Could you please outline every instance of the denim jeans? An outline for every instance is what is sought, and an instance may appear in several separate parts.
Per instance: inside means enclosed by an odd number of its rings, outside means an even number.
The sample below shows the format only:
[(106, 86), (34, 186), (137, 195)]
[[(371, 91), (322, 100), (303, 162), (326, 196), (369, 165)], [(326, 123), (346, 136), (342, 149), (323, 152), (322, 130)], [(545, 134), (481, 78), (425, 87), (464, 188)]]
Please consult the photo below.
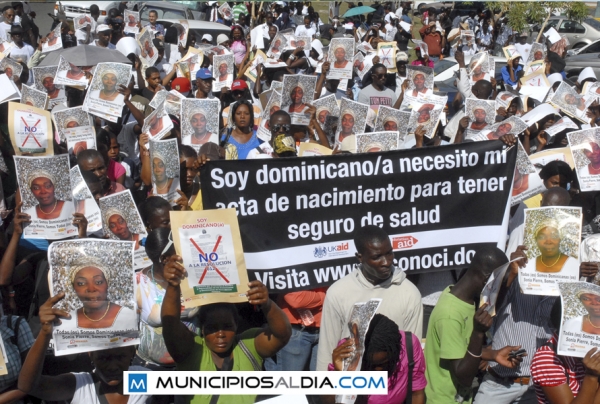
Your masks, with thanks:
[(287, 345), (280, 350), (276, 355), (276, 361), (269, 357), (265, 362), (265, 369), (268, 371), (301, 371), (306, 370), (315, 371), (319, 337), (319, 332), (309, 332), (304, 327), (297, 325), (292, 325), (292, 335)]
[(440, 58), (439, 56), (437, 57), (430, 56), (429, 59), (434, 62), (434, 64), (438, 62), (439, 62)]
[(506, 383), (496, 378), (492, 375), (488, 373), (484, 377), (483, 381), (479, 388), (478, 392), (474, 399), (474, 404), (510, 404), (514, 403), (525, 404), (537, 404), (536, 394), (533, 386), (522, 385), (517, 383)]

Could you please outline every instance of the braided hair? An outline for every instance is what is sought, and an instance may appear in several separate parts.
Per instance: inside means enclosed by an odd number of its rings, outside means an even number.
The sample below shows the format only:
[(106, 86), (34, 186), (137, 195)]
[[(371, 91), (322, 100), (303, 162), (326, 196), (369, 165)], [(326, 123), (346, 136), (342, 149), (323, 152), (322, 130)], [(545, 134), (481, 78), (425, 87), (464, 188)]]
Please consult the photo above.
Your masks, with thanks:
[(384, 369), (388, 374), (389, 384), (389, 388), (393, 387), (398, 379), (401, 344), (401, 337), (398, 325), (387, 317), (381, 314), (375, 314), (370, 323), (365, 339), (365, 350), (361, 370), (365, 371), (372, 370), (375, 366), (373, 363), (373, 357), (376, 353), (383, 352), (387, 354), (388, 361)]

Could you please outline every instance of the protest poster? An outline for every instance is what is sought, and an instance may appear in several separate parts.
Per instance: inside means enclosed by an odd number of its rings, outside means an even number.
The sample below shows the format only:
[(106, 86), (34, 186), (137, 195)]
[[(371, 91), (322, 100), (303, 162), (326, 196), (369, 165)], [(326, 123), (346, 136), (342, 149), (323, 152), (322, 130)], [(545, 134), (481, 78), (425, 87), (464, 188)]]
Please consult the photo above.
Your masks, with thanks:
[(521, 78), (520, 82), (522, 86), (545, 87), (550, 87), (550, 84), (545, 74), (545, 70), (539, 69)]
[(45, 110), (46, 108), (48, 97), (46, 93), (38, 90), (33, 87), (28, 86), (24, 84), (22, 86), (20, 103), (40, 109)]
[(61, 142), (66, 141), (65, 129), (74, 128), (84, 126), (91, 126), (93, 123), (91, 116), (83, 110), (83, 107), (80, 106), (53, 112), (52, 113), (53, 120)]
[(154, 36), (149, 25), (143, 28), (139, 35), (137, 39), (138, 44), (140, 48), (140, 57), (145, 65), (150, 66), (154, 66), (159, 55), (158, 51), (153, 42)]
[(0, 62), (0, 70), (4, 71), (4, 74), (10, 79), (14, 81), (14, 79), (20, 77), (23, 69), (23, 66), (13, 59), (8, 57), (4, 57)]
[(470, 45), (473, 41), (475, 39), (475, 35), (473, 31), (474, 30), (465, 30), (461, 29), (460, 32), (460, 39), (463, 45), (464, 44)]
[(222, 88), (226, 87), (230, 89), (234, 79), (234, 54), (228, 55), (219, 55), (213, 57), (213, 76), (215, 80), (213, 82), (213, 92), (220, 92)]
[(589, 118), (586, 117), (587, 108), (593, 100), (591, 99), (586, 102), (583, 95), (580, 95), (565, 82), (561, 82), (554, 95), (550, 98), (549, 103), (561, 109), (566, 114), (579, 120), (584, 123), (589, 123)]
[(288, 112), (291, 118), (292, 125), (309, 125), (311, 115), (307, 111), (314, 98), (315, 89), (317, 81), (317, 76), (297, 75), (284, 75), (283, 80), (283, 85), (281, 107), (284, 111)]
[(119, 118), (121, 116), (124, 104), (124, 95), (118, 92), (119, 86), (123, 85), (127, 87), (131, 78), (131, 66), (126, 64), (116, 63), (99, 63), (96, 68), (92, 81), (84, 102), (84, 111), (86, 106), (93, 115), (95, 112)]
[(363, 56), (363, 54), (358, 51), (354, 58), (353, 65), (354, 63), (354, 69), (357, 74), (362, 80), (365, 74), (370, 71), (373, 65), (373, 59), (376, 55), (372, 54), (372, 55)]
[(70, 169), (68, 154), (54, 156), (34, 157), (14, 157), (16, 171), (22, 203), (21, 212), (30, 215), (31, 221), (23, 230), (23, 236), (27, 239), (44, 239), (55, 240), (78, 235), (77, 228), (72, 225), (74, 207), (69, 173)]
[(188, 211), (170, 211), (171, 225), (174, 243), (177, 254), (182, 257), (187, 276), (181, 283), (182, 297), (186, 308), (221, 302), (235, 303), (247, 302), (246, 294), (249, 282), (242, 245), (238, 220), (235, 209), (218, 209), (216, 210)]
[(130, 190), (126, 190), (121, 192), (100, 198), (99, 203), (102, 216), (102, 222), (104, 234), (109, 236), (112, 240), (130, 241), (134, 241), (133, 256), (133, 263), (134, 269), (142, 269), (152, 264), (146, 253), (144, 247), (140, 244), (142, 239), (146, 237), (147, 233), (140, 216), (132, 196)]
[(542, 60), (538, 61), (534, 61), (527, 64), (524, 70), (524, 76), (528, 76), (534, 73), (544, 73), (546, 68), (546, 63)]
[(187, 20), (178, 20), (178, 23), (174, 23), (173, 26), (176, 27), (177, 31), (178, 45), (179, 46), (186, 48), (187, 47), (187, 43), (189, 28), (189, 24)]
[(142, 128), (142, 133), (146, 133), (150, 135), (150, 139), (153, 141), (157, 141), (161, 139), (168, 134), (174, 126), (172, 121), (169, 117), (164, 108), (166, 102), (163, 102), (151, 113), (144, 120), (144, 124)]
[(96, 134), (93, 126), (81, 126), (77, 127), (64, 129), (63, 132), (66, 138), (67, 146), (69, 153), (76, 157), (81, 151), (89, 149), (96, 149)]
[(473, 136), (467, 138), (474, 141), (497, 140), (501, 137), (507, 134), (512, 134), (517, 135), (524, 131), (529, 126), (518, 117), (512, 116), (507, 119), (487, 127), (483, 130)]
[(565, 161), (572, 168), (576, 167), (575, 166), (570, 148), (571, 147), (565, 147), (563, 148), (549, 149), (538, 152), (530, 155), (530, 159), (536, 168), (536, 169), (540, 170), (547, 164), (552, 161)]
[(397, 50), (396, 42), (379, 42), (377, 46), (377, 55), (380, 59), (380, 63), (381, 63), (387, 68), (388, 72), (393, 73), (397, 72), (396, 63), (396, 48)]
[(233, 18), (233, 11), (232, 9), (227, 2), (223, 2), (223, 4), (218, 8), (218, 12), (222, 15), (225, 20), (232, 20)]
[(559, 282), (562, 310), (561, 324), (557, 349), (557, 353), (560, 355), (583, 358), (590, 349), (600, 346), (600, 334), (598, 324), (600, 324), (597, 307), (600, 302), (600, 286), (586, 282)]
[[(261, 50), (257, 50), (254, 58), (251, 65), (244, 74), (247, 78), (253, 82), (256, 82), (258, 75), (258, 65), (263, 64), (267, 60), (267, 56)], [(262, 38), (262, 36), (259, 37)]]
[(102, 221), (100, 209), (93, 195), (82, 176), (79, 166), (76, 165), (70, 169), (70, 177), (75, 213), (82, 213), (86, 218), (88, 222), (87, 233), (90, 234), (102, 230)]
[(220, 101), (217, 99), (183, 99), (181, 102), (181, 138), (182, 144), (190, 145), (199, 152), (201, 146), (208, 142), (219, 144), (219, 123)]
[(498, 296), (508, 268), (510, 267), (511, 263), (518, 259), (510, 261), (493, 270), (491, 275), (488, 280), (481, 293), (480, 300), (480, 306), (487, 303), (488, 305), (486, 310), (492, 317), (496, 315), (496, 304)]
[(568, 116), (564, 116), (553, 124), (554, 125), (544, 130), (548, 136), (548, 144), (552, 144), (556, 135), (561, 132), (567, 129), (579, 129), (579, 126), (572, 121)]
[(164, 109), (168, 115), (174, 115), (180, 118), (181, 106), (181, 100), (185, 98), (181, 93), (174, 89), (170, 90), (171, 91), (161, 90), (156, 93), (149, 105), (156, 110), (164, 101)]
[(327, 74), (327, 79), (352, 79), (352, 74), (355, 42), (353, 38), (333, 38), (330, 42), (328, 54), (328, 59), (331, 63), (330, 68)]
[(180, 189), (180, 170), (179, 155), (177, 143), (177, 139), (169, 139), (155, 141), (153, 140), (149, 142), (150, 156), (152, 171), (153, 194), (164, 198), (174, 206), (176, 205), (175, 201), (181, 197), (177, 191)]
[(124, 12), (124, 24), (123, 31), (126, 33), (131, 33), (135, 34), (139, 33), (139, 28), (140, 16), (139, 12), (132, 11), (125, 8)]
[(468, 75), (471, 84), (481, 80), (490, 80), (490, 69), (489, 58), (487, 52), (481, 52), (474, 55), (471, 59), (469, 63)]
[(528, 57), (524, 64), (527, 65), (533, 62), (542, 61), (542, 62), (545, 60), (547, 52), (546, 47), (543, 43), (533, 42), (531, 45), (531, 49)]
[(579, 245), (581, 238), (582, 208), (578, 207), (541, 207), (543, 208), (525, 209), (524, 238), (524, 244), (528, 249), (526, 253), (528, 261), (525, 267), (519, 270), (519, 283), (523, 294), (559, 296), (558, 282), (576, 282), (579, 278)]
[(518, 94), (506, 91), (499, 92), (495, 100), (495, 110), (497, 111), (501, 108), (503, 108), (508, 109), (513, 100), (516, 98), (518, 99)]
[[(351, 139), (351, 137), (359, 133), (363, 133), (365, 129), (367, 116), (369, 109), (369, 105), (364, 104), (353, 101), (346, 98), (342, 98), (340, 106), (340, 115), (335, 137), (335, 144), (341, 144), (346, 138)], [(354, 144), (355, 140), (348, 140)]]
[[(264, 41), (264, 39), (270, 39), (270, 38), (266, 38), (263, 34), (263, 28), (262, 26), (258, 26), (253, 28), (250, 32), (251, 42), (251, 46), (252, 48), (256, 47), (259, 51), (265, 48)], [(267, 37), (268, 37), (268, 33), (267, 32)]]
[(283, 34), (279, 33), (273, 38), (267, 54), (268, 58), (278, 59), (281, 54), (287, 45), (287, 40)]
[(502, 48), (502, 49), (506, 59), (510, 61), (518, 57), (520, 58), (521, 56), (514, 45), (510, 45), (508, 46)]
[(583, 192), (600, 189), (600, 131), (597, 127), (573, 132), (567, 134), (572, 155), (579, 181), (580, 189)]
[(532, 125), (548, 116), (556, 115), (560, 115), (559, 110), (551, 105), (546, 103), (539, 105), (528, 112), (524, 115), (521, 116), (521, 118), (528, 126)]
[(304, 51), (310, 51), (312, 48), (312, 41), (311, 37), (307, 36), (299, 36), (291, 35), (289, 39), (288, 40), (288, 44), (286, 48), (289, 49), (294, 50), (294, 49), (302, 47)]
[(53, 141), (52, 120), (49, 112), (42, 109), (14, 102), (9, 102), (8, 111), (8, 126), (11, 140), (16, 155), (19, 156), (24, 153), (28, 153), (44, 155), (54, 155)]
[[(260, 123), (258, 127), (257, 135), (259, 139), (263, 140), (263, 142), (269, 142), (271, 139), (270, 120), (270, 116), (277, 111), (281, 109), (282, 99), (282, 95), (280, 91), (273, 90), (275, 91), (269, 91), (270, 96), (262, 114), (262, 118)], [(230, 118), (228, 122), (233, 122)]]
[[(192, 47), (188, 52), (183, 58), (178, 61), (177, 70), (178, 68), (178, 77), (186, 77), (189, 81), (194, 81), (196, 77), (196, 74), (201, 67), (203, 59), (203, 54), (199, 52)], [(191, 50), (194, 49), (194, 51)]]
[(407, 70), (408, 86), (405, 93), (413, 97), (417, 97), (420, 94), (428, 95), (433, 94), (434, 76), (433, 69), (425, 66), (407, 66), (406, 69)]
[(320, 156), (327, 156), (332, 154), (332, 149), (320, 145), (316, 143), (308, 142), (301, 142), (299, 148), (298, 155), (299, 157)]
[(83, 14), (81, 14), (73, 18), (74, 30), (76, 32), (80, 29), (82, 29), (88, 26), (91, 26), (91, 18), (93, 18), (89, 15)]
[(381, 131), (398, 131), (399, 133), (401, 143), (403, 142), (404, 138), (408, 132), (408, 124), (410, 117), (410, 112), (406, 112), (384, 106), (380, 106), (376, 120), (374, 130), (378, 132)]
[(10, 54), (10, 50), (14, 47), (14, 43), (13, 42), (9, 42), (4, 39), (0, 37), (0, 52), (6, 55)]
[(469, 118), (470, 122), (467, 128), (467, 131), (476, 132), (483, 130), (486, 126), (494, 124), (496, 114), (494, 101), (482, 100), (475, 98), (467, 98), (465, 105), (465, 115)]
[[(345, 154), (304, 159), (280, 159), (233, 161), (209, 161), (200, 173), (204, 209), (237, 208), (248, 273), (251, 280), (260, 279), (274, 294), (328, 285), (351, 272), (356, 264), (353, 236), (357, 229), (368, 224), (380, 225), (390, 235), (398, 268), (416, 273), (433, 272), (467, 267), (478, 245), (505, 247), (510, 193), (516, 159), (517, 148), (504, 151), (502, 142), (472, 142), (432, 149), (409, 149), (381, 153)], [(270, 223), (268, 234), (263, 231), (264, 223)]]
[(65, 103), (67, 100), (64, 86), (53, 83), (59, 66), (45, 66), (43, 67), (36, 67), (32, 68), (35, 88), (41, 91), (45, 91), (48, 95), (49, 99), (48, 105), (48, 109), (51, 109), (58, 104)]
[(435, 134), (439, 122), (440, 116), (443, 111), (444, 105), (431, 103), (424, 99), (422, 102), (414, 102), (412, 105), (412, 109), (408, 125), (408, 133), (414, 134), (417, 128), (421, 128), (425, 130), (424, 136), (431, 139)]
[(543, 181), (538, 174), (539, 172), (531, 161), (522, 144), (518, 141), (518, 149), (517, 160), (513, 180), (513, 187), (511, 197), (511, 206), (514, 206), (531, 197), (539, 194), (547, 188), (543, 185)]
[(88, 81), (86, 77), (85, 72), (82, 68), (68, 61), (61, 55), (59, 63), (54, 80), (54, 83), (58, 84), (72, 86), (88, 88)]
[[(21, 94), (19, 90), (14, 81), (5, 74), (0, 74), (0, 86), (3, 90), (2, 94), (0, 94), (0, 104), (8, 101), (19, 100), (21, 99)], [(0, 61), (0, 69), (2, 68)]]
[[(60, 324), (53, 325), (54, 355), (59, 356), (139, 344), (138, 317), (136, 313), (132, 242), (92, 239), (56, 242), (51, 244), (48, 251), (50, 290), (52, 296), (64, 291), (65, 297), (53, 306), (69, 313), (71, 318), (61, 318)], [(95, 284), (99, 295), (94, 299), (89, 298), (86, 285)]]
[(399, 131), (385, 131), (381, 132), (372, 132), (355, 135), (356, 145), (356, 153), (371, 153), (385, 151), (396, 150), (400, 149)]
[(63, 48), (61, 32), (62, 26), (62, 21), (47, 35), (46, 40), (47, 41), (42, 44), (42, 48), (41, 52), (44, 53)]

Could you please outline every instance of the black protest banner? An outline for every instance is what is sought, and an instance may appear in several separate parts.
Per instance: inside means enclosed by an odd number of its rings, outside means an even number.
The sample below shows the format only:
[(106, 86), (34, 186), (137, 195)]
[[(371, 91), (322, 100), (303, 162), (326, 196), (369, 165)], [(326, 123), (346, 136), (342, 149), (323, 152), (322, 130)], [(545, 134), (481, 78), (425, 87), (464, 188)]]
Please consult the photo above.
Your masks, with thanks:
[(504, 245), (508, 217), (507, 213), (517, 152), (515, 147), (505, 150), (501, 141), (489, 141), (440, 147), (367, 154), (260, 160), (230, 161), (209, 161), (201, 172), (202, 193), (204, 209), (237, 208), (249, 280), (260, 279), (273, 293), (314, 288), (331, 284), (352, 271), (356, 263), (353, 233), (362, 226), (372, 224), (380, 226), (391, 236), (397, 265), (401, 268), (416, 273), (439, 271), (467, 266), (477, 247), (483, 245)]

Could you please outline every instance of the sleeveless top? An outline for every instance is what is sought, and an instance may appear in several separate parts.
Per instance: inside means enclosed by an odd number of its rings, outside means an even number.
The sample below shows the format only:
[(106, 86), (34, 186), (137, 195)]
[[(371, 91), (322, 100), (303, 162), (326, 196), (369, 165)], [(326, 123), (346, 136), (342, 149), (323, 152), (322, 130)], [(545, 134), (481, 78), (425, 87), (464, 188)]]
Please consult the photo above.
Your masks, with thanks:
[[(256, 130), (253, 130), (251, 138), (245, 143), (240, 143), (235, 140), (232, 135), (229, 138), (228, 143), (233, 145), (237, 149), (238, 155), (239, 160), (245, 159), (250, 151), (259, 146), (262, 142), (258, 139)], [(226, 135), (221, 136), (221, 140), (225, 140)]]

